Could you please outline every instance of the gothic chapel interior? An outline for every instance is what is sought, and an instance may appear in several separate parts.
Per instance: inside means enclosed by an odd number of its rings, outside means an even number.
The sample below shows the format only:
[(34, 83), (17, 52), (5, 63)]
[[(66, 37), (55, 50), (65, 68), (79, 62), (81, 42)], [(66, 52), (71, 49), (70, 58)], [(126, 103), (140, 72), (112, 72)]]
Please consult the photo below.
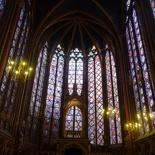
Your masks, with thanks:
[(155, 155), (155, 0), (0, 0), (0, 155)]

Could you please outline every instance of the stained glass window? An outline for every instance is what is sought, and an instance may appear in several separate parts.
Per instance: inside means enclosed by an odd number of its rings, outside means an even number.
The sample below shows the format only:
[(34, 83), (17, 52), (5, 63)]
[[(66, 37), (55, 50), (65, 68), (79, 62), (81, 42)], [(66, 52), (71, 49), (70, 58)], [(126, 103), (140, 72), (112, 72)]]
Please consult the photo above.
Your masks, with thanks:
[(92, 144), (96, 144), (103, 145), (104, 143), (103, 139), (104, 131), (104, 121), (102, 116), (103, 104), (103, 97), (102, 92), (103, 94), (102, 87), (102, 78), (101, 65), (100, 60), (95, 47), (93, 45), (92, 49), (90, 49), (88, 57), (88, 136)]
[(50, 68), (50, 73), (49, 78), (47, 95), (46, 100), (46, 105), (44, 115), (43, 133), (44, 135), (43, 139), (44, 143), (53, 142), (55, 142), (56, 141), (58, 137), (59, 125), (60, 112), (61, 102), (62, 89), (63, 79), (64, 61), (64, 53), (63, 49), (59, 44), (53, 56)]
[(114, 115), (109, 115), (109, 120), (110, 138), (110, 144), (115, 144), (122, 143), (121, 125), (120, 118), (119, 102), (118, 93), (117, 80), (116, 73), (115, 62), (112, 54), (107, 48), (106, 53), (105, 59), (106, 65), (106, 76), (107, 86), (108, 104), (108, 109), (114, 109), (116, 110), (116, 114)]
[[(31, 10), (26, 10), (25, 8), (25, 4), (23, 4), (19, 17), (13, 40), (12, 39), (12, 44), (10, 50), (8, 58), (8, 63), (9, 65), (12, 59), (16, 62), (13, 69), (14, 70), (16, 70), (17, 67), (23, 57), (24, 51), (25, 53), (25, 48), (27, 41), (30, 25), (30, 17), (27, 13)], [(19, 85), (19, 82), (15, 82), (6, 77), (7, 69), (6, 70), (3, 77), (1, 88), (2, 96), (4, 102), (5, 100), (5, 105), (4, 110), (8, 115), (9, 117), (13, 116), (11, 115), (15, 102), (15, 97), (18, 96), (19, 94), (17, 95), (17, 89)], [(7, 88), (6, 86), (7, 84)]]
[(6, 5), (7, 0), (0, 0), (0, 20), (1, 20), (4, 9)]
[(75, 48), (75, 49), (71, 51), (70, 55), (69, 66), (68, 78), (68, 82), (69, 94), (72, 94), (73, 92), (73, 87), (75, 83), (77, 86), (77, 92), (80, 96), (82, 90), (83, 82), (83, 56), (82, 51), (77, 48)]
[(72, 102), (71, 100), (71, 104), (73, 104), (73, 106), (71, 106), (68, 110), (66, 114), (66, 122), (65, 127), (66, 137), (69, 138), (79, 138), (81, 137), (82, 129), (82, 114), (81, 109), (77, 106), (74, 105), (78, 102), (75, 98)]
[(127, 11), (129, 9), (131, 0), (127, 0), (126, 5)]
[(155, 17), (155, 0), (150, 0), (150, 2), (152, 9), (154, 17)]
[(30, 104), (28, 120), (27, 122), (28, 126), (26, 135), (27, 141), (30, 136), (31, 136), (31, 140), (32, 142), (36, 142), (37, 140), (37, 136), (36, 136), (38, 128), (39, 115), (42, 101), (43, 90), (45, 74), (46, 67), (47, 61), (47, 54), (48, 44), (46, 43), (42, 49), (39, 55), (37, 66), (36, 68), (34, 81), (33, 86), (31, 99)]
[[(129, 59), (130, 63), (130, 74), (131, 84), (133, 88), (136, 106), (136, 109), (138, 117), (137, 119), (139, 124), (141, 124), (140, 131), (141, 134), (145, 133), (150, 131), (151, 127), (150, 125), (149, 127), (149, 120), (151, 120), (150, 116), (145, 114), (151, 113), (154, 118), (154, 114), (155, 115), (151, 108), (154, 102), (154, 89), (151, 80), (151, 75), (149, 69), (148, 61), (147, 56), (147, 52), (145, 46), (145, 42), (143, 39), (143, 35), (140, 22), (137, 15), (135, 8), (133, 7), (132, 13), (128, 18), (126, 25), (126, 35), (128, 50)], [(152, 122), (151, 125), (154, 121), (150, 121)]]

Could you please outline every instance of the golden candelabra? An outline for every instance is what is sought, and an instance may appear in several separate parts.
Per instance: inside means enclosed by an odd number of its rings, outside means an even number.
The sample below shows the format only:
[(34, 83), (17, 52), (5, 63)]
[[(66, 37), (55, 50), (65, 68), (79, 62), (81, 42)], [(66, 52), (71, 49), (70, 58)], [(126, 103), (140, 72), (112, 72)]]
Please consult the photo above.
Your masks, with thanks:
[(152, 113), (146, 112), (142, 112), (144, 113), (140, 113), (136, 114), (137, 118), (136, 117), (134, 118), (138, 121), (132, 121), (125, 124), (126, 135), (125, 140), (125, 148), (127, 153), (128, 151), (128, 154), (134, 154), (134, 142), (138, 137), (139, 136), (140, 136), (142, 132), (143, 134), (146, 127), (145, 123), (147, 123), (148, 124), (150, 120), (153, 121), (154, 114)]
[(131, 131), (140, 129), (138, 128), (141, 127), (141, 124), (136, 122), (137, 123), (130, 122), (128, 123), (126, 123), (126, 130), (130, 130)]
[(103, 117), (111, 117), (115, 115), (116, 113), (116, 109), (114, 108), (108, 108), (107, 110), (105, 109), (102, 110), (102, 113)]
[(149, 117), (152, 122), (153, 120), (153, 114), (151, 113), (144, 112), (141, 114), (137, 114), (137, 122), (130, 122), (126, 123), (125, 127), (126, 129), (127, 130), (134, 131), (132, 130), (139, 131), (139, 129), (142, 125), (142, 119), (144, 122), (148, 122), (149, 121)]
[(19, 63), (15, 61), (11, 60), (9, 63), (9, 64), (6, 69), (7, 69), (6, 72), (7, 72), (6, 75), (7, 77), (12, 79), (14, 81), (18, 81), (19, 79), (24, 82), (25, 82), (28, 77), (30, 76), (32, 69), (32, 68), (28, 66), (26, 62), (23, 60), (22, 59)]
[(10, 78), (12, 81), (17, 82), (17, 81), (22, 83), (19, 83), (19, 85), (21, 88), (20, 93), (21, 93), (19, 106), (18, 113), (16, 115), (17, 118), (15, 128), (15, 134), (14, 151), (13, 149), (14, 154), (18, 154), (16, 153), (21, 149), (23, 142), (24, 130), (22, 121), (21, 116), (22, 118), (22, 110), (24, 102), (24, 97), (26, 89), (27, 81), (30, 76), (32, 69), (33, 68), (29, 67), (28, 63), (25, 61), (24, 60), (16, 61), (11, 60), (10, 62), (9, 60), (8, 66), (6, 68), (6, 77)]
[(151, 113), (143, 112), (141, 117), (140, 114), (137, 114), (137, 117), (139, 121), (142, 116), (144, 120), (148, 121), (148, 117), (150, 117), (151, 120), (153, 116), (153, 114)]

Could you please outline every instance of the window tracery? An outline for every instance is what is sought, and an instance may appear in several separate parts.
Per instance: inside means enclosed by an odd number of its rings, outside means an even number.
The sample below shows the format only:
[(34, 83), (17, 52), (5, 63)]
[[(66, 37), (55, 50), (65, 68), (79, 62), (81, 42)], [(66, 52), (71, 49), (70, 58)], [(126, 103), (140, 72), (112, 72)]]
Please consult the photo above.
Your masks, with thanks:
[(73, 92), (74, 83), (75, 85), (76, 83), (77, 88), (77, 92), (80, 96), (81, 94), (81, 93), (83, 85), (83, 56), (82, 51), (77, 48), (75, 48), (75, 49), (71, 51), (69, 60), (69, 64), (68, 79), (68, 86), (70, 96)]

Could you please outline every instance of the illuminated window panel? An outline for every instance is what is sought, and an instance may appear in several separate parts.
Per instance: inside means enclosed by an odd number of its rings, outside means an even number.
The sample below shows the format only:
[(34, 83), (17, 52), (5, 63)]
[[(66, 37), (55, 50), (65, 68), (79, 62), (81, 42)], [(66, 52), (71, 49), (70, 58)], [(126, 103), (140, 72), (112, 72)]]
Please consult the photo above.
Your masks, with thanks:
[(69, 67), (68, 80), (68, 84), (69, 94), (72, 94), (73, 92), (73, 86), (75, 82), (75, 60), (72, 58), (69, 62)]
[(62, 89), (63, 79), (64, 61), (64, 53), (62, 48), (59, 44), (53, 56), (51, 63), (49, 79), (48, 86), (46, 101), (46, 105), (44, 115), (43, 134), (44, 134), (43, 141), (44, 143), (55, 142), (56, 142), (58, 138), (59, 125), (60, 113), (61, 101)]
[(94, 72), (94, 62), (92, 57), (90, 57), (88, 61), (88, 72), (89, 70), (88, 79), (89, 83), (88, 88), (89, 92), (88, 99), (89, 104), (88, 109), (89, 113), (88, 114), (89, 121), (88, 119), (89, 123), (88, 123), (89, 125), (88, 136), (92, 144), (95, 144), (96, 143), (95, 136), (96, 138), (95, 133), (95, 118), (94, 120), (95, 116), (95, 93), (94, 89), (95, 91)]
[(103, 139), (104, 131), (104, 123), (102, 115), (103, 103), (102, 88), (102, 84), (101, 67), (100, 60), (98, 56), (97, 51), (95, 47), (94, 47), (89, 51), (88, 58), (88, 135), (89, 139), (92, 144), (96, 144), (103, 145), (104, 143)]
[(40, 115), (39, 117), (39, 114), (40, 112), (43, 89), (44, 80), (45, 76), (45, 72), (47, 57), (47, 49), (48, 45), (47, 42), (41, 51), (39, 55), (38, 61), (35, 73), (34, 83), (33, 84), (31, 100), (30, 105), (29, 114), (27, 124), (28, 124), (28, 128), (26, 132), (27, 137), (26, 135), (27, 141), (29, 138), (34, 142), (38, 140), (35, 137), (35, 136), (37, 133), (38, 128), (37, 128)]
[[(153, 92), (154, 90), (151, 80), (149, 69), (149, 67), (147, 57), (147, 52), (145, 47), (145, 43), (142, 37), (142, 32), (140, 22), (136, 13), (136, 11), (133, 7), (132, 14), (132, 19), (128, 18), (128, 21), (126, 25), (126, 37), (128, 49), (129, 58), (130, 62), (130, 68), (131, 84), (133, 88), (135, 99), (137, 113), (140, 117), (139, 116), (138, 122), (142, 125), (140, 129), (140, 133), (143, 134), (150, 131), (148, 119), (149, 116), (144, 116), (145, 113), (151, 113), (153, 117), (155, 115), (151, 108), (154, 102)], [(150, 109), (147, 109), (147, 105), (148, 107)]]
[[(20, 50), (18, 50), (18, 54), (16, 53), (15, 52), (16, 49), (20, 49), (19, 48), (19, 44), (18, 46), (17, 42), (19, 39), (21, 43), (22, 38), (20, 36), (20, 31), (24, 31), (23, 33), (25, 32), (22, 26), (21, 25), (24, 21), (24, 17), (23, 19), (24, 13), (24, 7), (26, 6), (23, 6), (23, 7), (20, 14), (17, 25), (14, 36), (11, 47), (8, 59), (9, 64), (12, 59), (14, 55), (15, 55), (19, 56), (15, 59), (15, 61), (19, 60), (19, 58)], [(4, 92), (4, 91), (6, 84), (7, 81), (5, 76), (3, 77), (4, 79), (2, 83), (3, 87), (1, 87), (1, 91)], [(26, 36), (25, 39), (27, 39)], [(5, 73), (6, 75), (6, 70)]]
[(120, 110), (119, 106), (118, 91), (117, 82), (116, 71), (114, 59), (112, 54), (107, 48), (106, 53), (105, 59), (106, 65), (106, 70), (107, 86), (108, 104), (108, 109), (116, 109), (116, 113), (115, 115), (111, 115), (109, 118), (110, 138), (110, 144), (117, 144), (122, 143), (121, 125), (120, 118)]
[(66, 137), (69, 138), (79, 138), (81, 137), (82, 127), (82, 113), (79, 107), (75, 106), (71, 106), (73, 107), (69, 108), (66, 114), (66, 125), (65, 123)]
[[(136, 36), (137, 41), (139, 50), (139, 57), (142, 70), (139, 75), (139, 79), (142, 81), (142, 77), (143, 79), (145, 87), (144, 85), (145, 88), (143, 88), (142, 87), (142, 82), (141, 84), (140, 94), (141, 94), (141, 99), (144, 103), (145, 101), (144, 96), (141, 92), (142, 92), (142, 90), (143, 89), (144, 89), (143, 91), (147, 92), (146, 93), (147, 97), (146, 101), (147, 100), (149, 107), (149, 111), (152, 112), (152, 106), (154, 102), (153, 99), (153, 94), (152, 90), (153, 86), (151, 86), (152, 83), (150, 78), (150, 74), (149, 72), (147, 60), (144, 47), (141, 33), (140, 32), (140, 27), (138, 21), (137, 14), (136, 16), (136, 12), (137, 11), (133, 10), (133, 14), (134, 24)], [(148, 122), (148, 118), (145, 122), (144, 120), (146, 128), (146, 132), (150, 131), (149, 130)], [(142, 110), (145, 112), (146, 112), (146, 109)]]
[(127, 0), (126, 5), (126, 9), (128, 10), (129, 9), (131, 0)]
[(148, 68), (146, 56), (144, 52), (144, 46), (143, 48), (142, 38), (140, 33), (140, 29), (138, 25), (138, 21), (136, 17), (137, 17), (136, 14), (135, 10), (133, 10), (134, 23), (136, 35), (137, 40), (138, 44), (139, 51), (140, 61), (142, 68), (142, 73), (144, 78), (146, 93), (148, 102), (149, 104), (150, 102), (149, 107), (150, 112), (152, 108), (151, 107), (153, 104), (153, 99), (151, 100), (149, 99), (153, 98), (152, 95), (151, 85), (151, 81), (149, 75), (150, 77), (148, 70)]
[(81, 94), (83, 83), (83, 56), (82, 51), (77, 48), (75, 48), (75, 49), (71, 51), (70, 56), (69, 64), (68, 79), (68, 84), (69, 94), (71, 95), (73, 92), (73, 87), (75, 83), (77, 87), (77, 92), (80, 96)]
[[(138, 77), (137, 77), (139, 70), (140, 67), (138, 62), (137, 59), (138, 58), (136, 49), (136, 45), (134, 37), (133, 30), (131, 23), (131, 21), (129, 21), (130, 27), (130, 29), (127, 29), (126, 35), (128, 40), (128, 48), (129, 50), (128, 51), (130, 56), (129, 60), (130, 59), (131, 72), (133, 88), (134, 92), (136, 105), (137, 113), (142, 113), (144, 109), (145, 110), (146, 110), (145, 101), (140, 101), (141, 97), (142, 94), (143, 96), (143, 89), (140, 88), (141, 84), (141, 80), (140, 82)], [(143, 131), (141, 127), (141, 133), (145, 132), (144, 131), (144, 128)], [(140, 118), (139, 123), (142, 123), (142, 119), (141, 120)], [(130, 39), (131, 38), (132, 43), (131, 45)], [(143, 107), (143, 110), (140, 108)], [(139, 85), (136, 84), (139, 83)]]
[[(30, 10), (25, 11), (25, 2), (22, 6), (19, 16), (17, 24), (11, 46), (8, 58), (8, 64), (10, 63), (13, 58), (14, 58), (15, 64), (13, 70), (16, 70), (18, 64), (22, 58), (24, 54), (28, 36), (29, 32), (30, 24), (30, 16), (28, 15), (29, 11)], [(15, 102), (17, 94), (17, 89), (19, 85), (19, 82), (15, 82), (9, 78), (6, 77), (7, 70), (5, 70), (3, 78), (1, 87), (2, 97), (6, 101), (5, 105), (4, 110), (8, 115), (9, 117), (13, 117), (12, 116), (11, 114), (16, 102)], [(0, 1), (0, 6), (6, 3), (6, 1)], [(6, 89), (6, 85), (8, 86)], [(8, 93), (5, 92), (8, 91)]]
[(81, 59), (77, 60), (77, 65), (76, 78), (77, 88), (77, 92), (80, 96), (82, 89), (83, 84), (82, 86), (83, 83), (83, 61), (84, 60)]

